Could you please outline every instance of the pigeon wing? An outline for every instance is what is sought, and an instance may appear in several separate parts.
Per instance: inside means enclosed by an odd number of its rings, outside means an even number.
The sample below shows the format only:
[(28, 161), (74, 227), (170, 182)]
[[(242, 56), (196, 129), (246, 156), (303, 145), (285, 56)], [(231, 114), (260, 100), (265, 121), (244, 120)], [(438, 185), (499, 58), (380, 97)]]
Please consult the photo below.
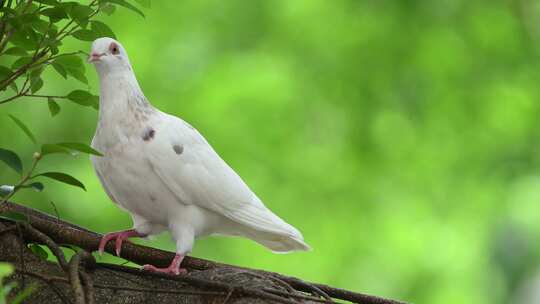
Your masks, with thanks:
[(257, 236), (273, 239), (268, 242), (256, 240), (276, 251), (305, 250), (309, 248), (304, 242), (300, 232), (270, 211), (231, 168), (223, 161), (198, 131), (185, 122), (178, 118), (161, 112), (161, 117), (155, 131), (155, 139), (145, 146), (147, 159), (151, 167), (159, 178), (182, 204), (192, 204), (210, 210), (252, 230), (261, 232)]

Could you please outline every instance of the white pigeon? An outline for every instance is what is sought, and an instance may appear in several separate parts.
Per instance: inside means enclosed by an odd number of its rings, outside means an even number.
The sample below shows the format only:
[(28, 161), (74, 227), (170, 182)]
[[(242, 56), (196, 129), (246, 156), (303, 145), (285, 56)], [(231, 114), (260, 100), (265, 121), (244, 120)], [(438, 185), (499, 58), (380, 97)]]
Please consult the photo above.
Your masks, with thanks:
[(120, 43), (110, 38), (99, 38), (93, 42), (89, 61), (95, 65), (100, 80), (99, 119), (92, 146), (105, 156), (92, 158), (94, 168), (108, 196), (122, 208), (128, 211), (133, 220), (133, 229), (105, 234), (98, 247), (101, 254), (108, 241), (116, 239), (116, 255), (120, 255), (122, 241), (130, 237), (144, 237), (169, 230), (176, 243), (176, 255), (168, 268), (157, 268), (151, 265), (144, 265), (143, 269), (177, 274), (185, 270), (180, 267), (183, 257), (192, 250), (195, 238), (216, 234), (248, 237), (276, 252), (285, 252), (309, 249), (300, 232), (270, 211), (235, 172), (220, 157), (198, 131), (180, 118), (164, 113), (152, 106), (144, 95), (137, 81), (125, 50)]

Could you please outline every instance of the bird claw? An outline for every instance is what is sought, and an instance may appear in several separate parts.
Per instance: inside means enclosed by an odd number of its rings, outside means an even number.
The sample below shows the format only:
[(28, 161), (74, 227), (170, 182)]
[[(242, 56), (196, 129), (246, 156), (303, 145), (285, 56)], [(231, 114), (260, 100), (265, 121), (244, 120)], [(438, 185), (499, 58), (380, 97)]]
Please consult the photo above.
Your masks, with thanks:
[(116, 237), (118, 233), (114, 232), (116, 233), (108, 233), (103, 236), (100, 241), (98, 248), (98, 252), (100, 256), (102, 256), (105, 250), (105, 247), (108, 242)]
[(144, 237), (145, 235), (139, 233), (133, 229), (129, 230), (121, 231), (117, 232), (113, 232), (105, 234), (101, 239), (98, 248), (99, 256), (103, 255), (106, 246), (109, 241), (115, 239), (115, 253), (119, 258), (123, 241), (130, 237)]
[(147, 264), (142, 266), (142, 269), (148, 271), (170, 274), (174, 275), (185, 274), (187, 273), (187, 270), (183, 268), (171, 267), (172, 265), (168, 267), (164, 268), (159, 268), (149, 264)]
[(162, 273), (172, 274), (177, 275), (182, 274), (186, 274), (187, 270), (183, 268), (179, 267), (184, 257), (185, 256), (177, 253), (169, 266), (165, 268), (158, 268), (152, 265), (147, 264), (143, 265), (142, 269), (144, 270)]

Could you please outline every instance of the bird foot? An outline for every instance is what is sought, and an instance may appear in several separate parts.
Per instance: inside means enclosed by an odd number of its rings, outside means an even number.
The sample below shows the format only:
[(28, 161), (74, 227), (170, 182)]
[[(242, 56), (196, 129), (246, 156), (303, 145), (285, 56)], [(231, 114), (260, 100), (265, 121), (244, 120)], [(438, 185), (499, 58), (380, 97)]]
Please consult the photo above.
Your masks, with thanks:
[(145, 264), (147, 265), (143, 265), (142, 269), (148, 271), (163, 273), (172, 274), (176, 275), (183, 274), (187, 273), (187, 270), (183, 268), (174, 268), (170, 266), (165, 268), (159, 268), (149, 264)]
[(183, 274), (187, 273), (187, 270), (183, 268), (180, 268), (180, 265), (184, 257), (184, 255), (176, 254), (174, 258), (169, 266), (165, 268), (159, 268), (152, 265), (147, 264), (142, 267), (143, 270), (151, 271), (155, 272), (171, 274), (178, 275), (182, 273)]
[(117, 256), (120, 256), (121, 249), (123, 241), (130, 237), (145, 237), (146, 235), (138, 232), (134, 229), (127, 230), (108, 233), (103, 236), (100, 241), (98, 249), (99, 254), (102, 255), (104, 252), (106, 244), (111, 240), (116, 239), (115, 244), (115, 251)]

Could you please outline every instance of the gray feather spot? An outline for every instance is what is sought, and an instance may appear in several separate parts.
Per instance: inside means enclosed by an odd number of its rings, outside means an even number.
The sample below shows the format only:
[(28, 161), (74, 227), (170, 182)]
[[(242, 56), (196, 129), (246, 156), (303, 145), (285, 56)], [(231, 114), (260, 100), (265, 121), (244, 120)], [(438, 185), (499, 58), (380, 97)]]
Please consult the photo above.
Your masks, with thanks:
[(149, 196), (149, 197), (151, 201), (151, 202), (155, 202), (156, 200), (156, 198), (152, 195)]
[(142, 138), (144, 141), (148, 141), (154, 138), (155, 134), (155, 130), (151, 128), (147, 128), (143, 134)]
[(173, 145), (173, 149), (175, 152), (175, 153), (179, 155), (183, 153), (184, 149), (183, 145)]

